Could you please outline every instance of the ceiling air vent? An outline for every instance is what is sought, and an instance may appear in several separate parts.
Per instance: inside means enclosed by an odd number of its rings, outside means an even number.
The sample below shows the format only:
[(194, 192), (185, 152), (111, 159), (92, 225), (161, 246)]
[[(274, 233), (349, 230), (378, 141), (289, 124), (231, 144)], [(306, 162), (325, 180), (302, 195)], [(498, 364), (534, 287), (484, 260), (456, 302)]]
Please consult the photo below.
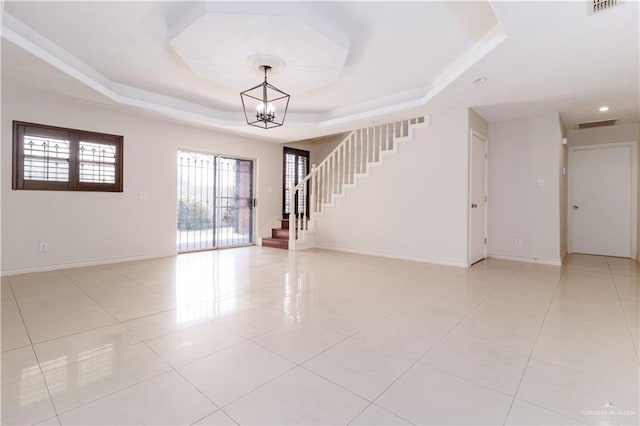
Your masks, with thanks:
[(600, 127), (613, 126), (617, 124), (619, 120), (618, 118), (613, 118), (615, 119), (611, 119), (596, 121), (577, 123), (576, 128), (577, 130), (584, 129), (595, 128)]
[(605, 10), (609, 9), (621, 3), (623, 1), (621, 0), (591, 0), (592, 10), (591, 9), (592, 14), (595, 13), (601, 12)]

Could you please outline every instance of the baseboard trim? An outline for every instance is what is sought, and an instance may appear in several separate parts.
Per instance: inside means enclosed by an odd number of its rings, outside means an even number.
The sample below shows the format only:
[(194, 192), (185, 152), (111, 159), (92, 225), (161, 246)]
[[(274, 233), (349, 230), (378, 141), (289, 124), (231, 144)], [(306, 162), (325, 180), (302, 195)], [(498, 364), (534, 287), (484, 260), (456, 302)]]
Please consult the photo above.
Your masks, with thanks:
[(78, 262), (73, 262), (60, 264), (39, 266), (3, 270), (0, 272), (0, 276), (8, 276), (27, 273), (43, 272), (82, 267), (95, 266), (144, 260), (159, 258), (176, 256), (177, 252), (173, 252), (169, 253), (164, 253), (134, 256), (94, 259)]
[(559, 259), (548, 259), (525, 257), (521, 257), (509, 255), (489, 254), (488, 257), (493, 259), (519, 262), (528, 263), (541, 264), (555, 266), (561, 266), (563, 262)]
[(401, 255), (394, 253), (375, 251), (355, 249), (315, 243), (314, 248), (335, 251), (379, 257), (402, 260), (412, 261), (416, 262), (427, 263), (463, 268), (467, 268), (470, 266), (465, 262), (460, 262), (446, 259), (425, 257)]

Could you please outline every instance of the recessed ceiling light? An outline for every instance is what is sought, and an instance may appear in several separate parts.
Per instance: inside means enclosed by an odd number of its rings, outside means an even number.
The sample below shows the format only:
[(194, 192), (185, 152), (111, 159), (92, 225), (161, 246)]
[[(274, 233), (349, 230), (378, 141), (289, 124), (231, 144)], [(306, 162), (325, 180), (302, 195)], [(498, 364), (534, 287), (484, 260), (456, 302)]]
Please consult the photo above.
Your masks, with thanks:
[(609, 111), (609, 107), (607, 106), (602, 106), (599, 108), (599, 112), (605, 112)]
[(474, 83), (483, 83), (487, 81), (489, 79), (486, 77), (481, 77), (476, 79), (475, 78)]

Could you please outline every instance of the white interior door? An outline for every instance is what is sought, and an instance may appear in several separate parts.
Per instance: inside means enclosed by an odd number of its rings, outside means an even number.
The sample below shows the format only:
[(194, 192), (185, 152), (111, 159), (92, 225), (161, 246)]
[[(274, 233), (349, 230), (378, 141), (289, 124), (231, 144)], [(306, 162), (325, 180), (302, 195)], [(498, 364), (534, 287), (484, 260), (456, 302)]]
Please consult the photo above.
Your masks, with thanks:
[(632, 204), (633, 200), (632, 187), (632, 145), (623, 146), (575, 147), (570, 150), (570, 193), (569, 212), (571, 223), (570, 237), (571, 251), (575, 253), (628, 257), (632, 257), (632, 219)]
[(469, 263), (472, 264), (486, 258), (486, 197), (487, 193), (486, 189), (487, 157), (487, 144), (486, 140), (472, 132), (470, 140), (470, 149), (471, 153), (470, 158), (470, 212), (469, 225), (470, 229), (469, 242)]

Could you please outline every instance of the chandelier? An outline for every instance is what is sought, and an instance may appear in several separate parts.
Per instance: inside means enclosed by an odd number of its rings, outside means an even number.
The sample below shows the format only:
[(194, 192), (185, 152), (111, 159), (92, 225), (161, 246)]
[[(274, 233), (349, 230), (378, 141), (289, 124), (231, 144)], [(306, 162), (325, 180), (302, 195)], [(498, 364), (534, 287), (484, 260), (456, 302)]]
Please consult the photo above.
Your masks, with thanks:
[(247, 124), (257, 127), (267, 129), (282, 126), (286, 115), (290, 96), (267, 82), (267, 73), (272, 67), (264, 64), (259, 67), (264, 70), (264, 82), (241, 93), (241, 99)]

